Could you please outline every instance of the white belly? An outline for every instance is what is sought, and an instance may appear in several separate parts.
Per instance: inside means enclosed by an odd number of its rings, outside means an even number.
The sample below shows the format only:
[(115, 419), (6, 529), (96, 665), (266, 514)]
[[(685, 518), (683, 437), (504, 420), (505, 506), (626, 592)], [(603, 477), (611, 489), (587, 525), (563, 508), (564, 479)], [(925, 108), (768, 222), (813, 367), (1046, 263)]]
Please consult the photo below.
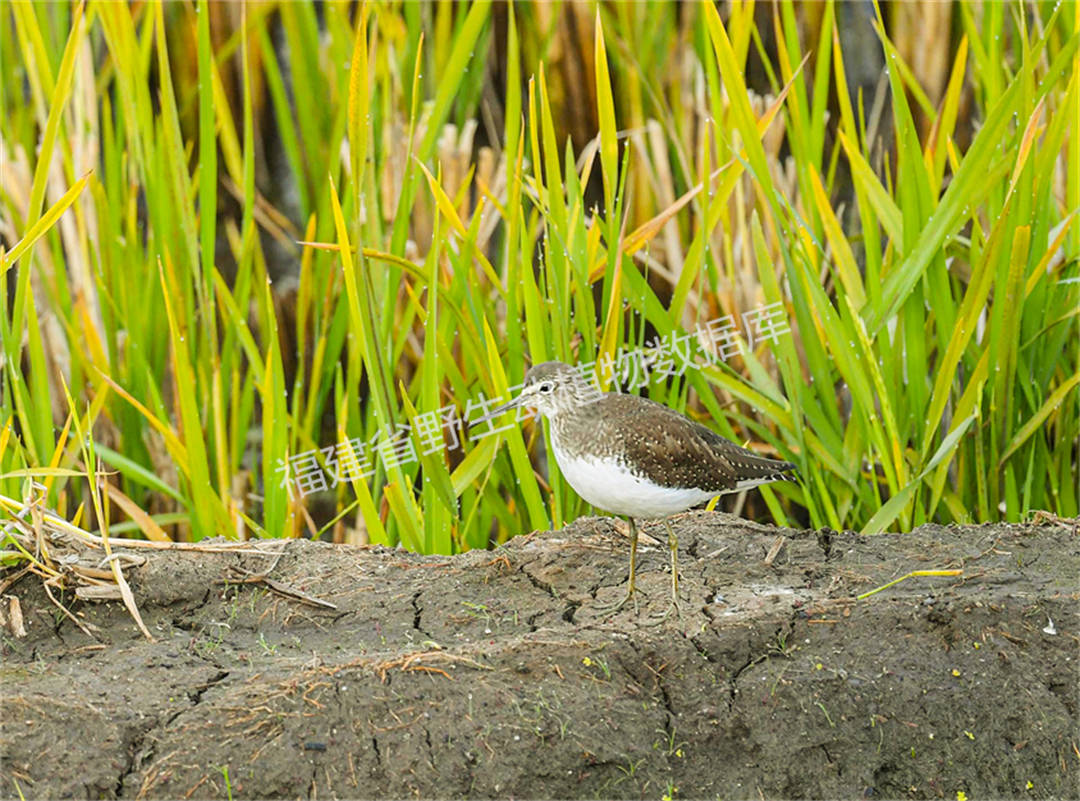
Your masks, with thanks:
[(634, 475), (616, 462), (591, 459), (572, 458), (558, 447), (553, 439), (552, 450), (561, 471), (573, 489), (587, 502), (603, 510), (636, 518), (662, 518), (682, 511), (710, 499), (714, 495), (695, 488), (668, 488)]

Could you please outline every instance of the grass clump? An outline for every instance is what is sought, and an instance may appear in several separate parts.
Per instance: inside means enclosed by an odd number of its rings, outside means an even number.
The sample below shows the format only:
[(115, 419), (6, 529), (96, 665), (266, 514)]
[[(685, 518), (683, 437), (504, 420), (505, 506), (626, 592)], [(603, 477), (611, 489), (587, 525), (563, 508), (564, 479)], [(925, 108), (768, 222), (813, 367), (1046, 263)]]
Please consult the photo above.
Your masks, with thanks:
[[(933, 522), (1015, 520), (1036, 509), (1078, 515), (1080, 228), (1078, 27), (1074, 4), (954, 5), (920, 12), (902, 7), (864, 22), (883, 64), (877, 91), (859, 90), (848, 29), (852, 7), (834, 3), (715, 6), (470, 4), (194, 4), (9, 4), (3, 9), (2, 99), (0, 491), (10, 512), (36, 480), (48, 506), (75, 523), (172, 538), (287, 536), (332, 530), (337, 540), (384, 542), (426, 552), (457, 552), (572, 519), (585, 508), (543, 455), (538, 427), (469, 433), (456, 423), (508, 394), (531, 363), (553, 358), (592, 365), (601, 384), (621, 384), (708, 421), (724, 435), (800, 465), (800, 484), (761, 490), (762, 512), (778, 522), (878, 532)], [(917, 14), (953, 14), (938, 25), (916, 60)], [(771, 310), (774, 334), (751, 315)]]

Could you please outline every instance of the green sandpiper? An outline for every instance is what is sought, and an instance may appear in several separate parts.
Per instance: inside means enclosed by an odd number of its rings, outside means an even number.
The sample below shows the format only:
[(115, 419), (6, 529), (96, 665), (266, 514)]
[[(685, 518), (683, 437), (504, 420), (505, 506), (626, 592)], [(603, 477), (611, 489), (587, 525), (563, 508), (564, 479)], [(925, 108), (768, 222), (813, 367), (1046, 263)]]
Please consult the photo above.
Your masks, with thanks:
[(629, 517), (631, 547), (627, 595), (609, 610), (617, 610), (634, 596), (638, 532), (636, 519), (665, 519), (671, 556), (673, 608), (678, 608), (677, 538), (667, 518), (718, 496), (781, 480), (791, 479), (794, 463), (766, 458), (735, 444), (671, 408), (638, 396), (597, 390), (572, 366), (553, 360), (530, 368), (518, 396), (469, 424), (477, 425), (518, 407), (534, 408), (549, 420), (551, 448), (558, 466), (572, 488), (593, 507)]

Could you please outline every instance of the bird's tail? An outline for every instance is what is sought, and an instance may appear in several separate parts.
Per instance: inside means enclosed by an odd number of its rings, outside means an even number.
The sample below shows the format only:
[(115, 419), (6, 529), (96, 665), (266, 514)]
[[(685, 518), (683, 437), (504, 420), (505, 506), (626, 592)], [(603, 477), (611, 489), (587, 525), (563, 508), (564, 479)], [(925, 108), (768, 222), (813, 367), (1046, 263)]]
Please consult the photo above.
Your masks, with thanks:
[(795, 481), (796, 465), (790, 462), (766, 458), (749, 454), (739, 461), (740, 478), (737, 482), (735, 489), (739, 491), (780, 481)]

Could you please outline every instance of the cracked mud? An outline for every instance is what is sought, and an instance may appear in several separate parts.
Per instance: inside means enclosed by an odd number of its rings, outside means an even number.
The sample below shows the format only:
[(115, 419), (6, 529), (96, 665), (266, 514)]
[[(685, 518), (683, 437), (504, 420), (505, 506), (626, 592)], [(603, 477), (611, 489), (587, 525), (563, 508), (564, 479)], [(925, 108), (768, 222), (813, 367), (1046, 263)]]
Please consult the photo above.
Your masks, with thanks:
[[(694, 512), (679, 520), (682, 615), (655, 622), (671, 600), (665, 535), (645, 528), (639, 553), (640, 610), (598, 611), (625, 593), (627, 543), (609, 519), (584, 519), (564, 529), (517, 538), (498, 550), (432, 558), (384, 548), (352, 548), (300, 541), (283, 543), (284, 554), (143, 552), (149, 561), (127, 575), (154, 643), (142, 637), (121, 604), (65, 601), (94, 635), (92, 639), (59, 614), (31, 575), (14, 585), (30, 634), (3, 640), (0, 786), (5, 797), (146, 798), (586, 797), (891, 798), (1077, 797), (1080, 772), (1077, 677), (1080, 538), (1075, 524), (924, 527), (910, 534), (862, 538), (849, 533), (780, 530), (721, 514)], [(338, 606), (319, 609), (253, 584), (224, 583), (231, 565), (257, 573), (273, 564), (271, 579)], [(962, 577), (910, 579), (860, 602), (854, 597), (911, 571), (961, 568)]]

